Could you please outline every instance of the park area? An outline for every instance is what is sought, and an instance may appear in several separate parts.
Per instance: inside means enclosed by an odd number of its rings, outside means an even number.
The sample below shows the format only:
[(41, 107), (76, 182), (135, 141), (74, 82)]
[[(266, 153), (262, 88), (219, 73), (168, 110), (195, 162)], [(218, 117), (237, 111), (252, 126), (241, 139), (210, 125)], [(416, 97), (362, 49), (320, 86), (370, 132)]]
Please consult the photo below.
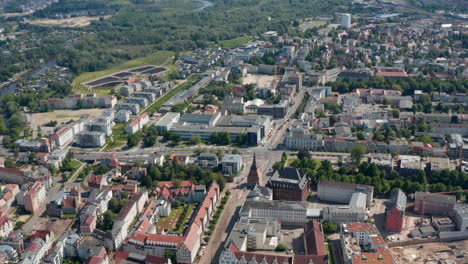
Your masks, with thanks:
[(196, 205), (191, 204), (187, 204), (177, 208), (172, 209), (170, 215), (166, 217), (161, 217), (158, 221), (156, 225), (156, 229), (157, 233), (161, 233), (165, 232), (172, 233), (183, 233), (185, 224), (189, 221)]

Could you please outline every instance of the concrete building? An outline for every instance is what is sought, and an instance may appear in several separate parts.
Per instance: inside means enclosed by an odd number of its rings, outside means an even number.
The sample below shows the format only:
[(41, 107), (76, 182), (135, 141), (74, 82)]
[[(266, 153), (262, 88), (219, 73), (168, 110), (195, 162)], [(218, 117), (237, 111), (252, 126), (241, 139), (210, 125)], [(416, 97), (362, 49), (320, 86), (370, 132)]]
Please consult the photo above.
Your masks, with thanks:
[(261, 219), (249, 218), (241, 218), (234, 226), (229, 236), (226, 240), (228, 243), (232, 241), (240, 251), (255, 250), (274, 250), (278, 244), (278, 240), (280, 235), (281, 223), (277, 219), (259, 218)]
[(356, 191), (365, 193), (367, 196), (366, 207), (370, 207), (372, 203), (374, 187), (366, 185), (357, 184), (341, 182), (331, 181), (320, 181), (317, 186), (318, 190), (317, 193), (319, 201), (320, 200), (333, 202), (347, 204), (349, 203), (353, 195)]
[(285, 140), (286, 147), (290, 149), (299, 150), (321, 150), (323, 146), (323, 136), (319, 134), (312, 134), (306, 129), (299, 127), (294, 128), (290, 128), (286, 135)]
[(456, 226), (456, 230), (464, 232), (468, 231), (468, 205), (466, 204), (456, 204), (454, 207), (452, 215), (452, 219)]
[(399, 232), (403, 229), (405, 217), (406, 203), (406, 195), (399, 189), (393, 190), (390, 194), (390, 200), (387, 206), (386, 211), (386, 217), (385, 228), (390, 231)]
[(137, 104), (142, 108), (144, 108), (148, 106), (148, 100), (146, 98), (134, 97), (125, 97), (123, 101), (124, 103)]
[(226, 112), (230, 114), (243, 114), (245, 110), (245, 104), (243, 98), (244, 97), (226, 97), (223, 101), (223, 102), (220, 109), (222, 113)]
[(427, 214), (437, 216), (446, 216), (453, 210), (456, 203), (456, 197), (451, 195), (433, 194), (421, 192), (415, 192), (414, 212), (416, 213), (423, 214)]
[(107, 122), (100, 122), (96, 120), (95, 121), (85, 124), (85, 131), (96, 132), (101, 132), (105, 134), (105, 136), (110, 136), (112, 133), (112, 124)]
[(116, 112), (115, 118), (115, 122), (118, 123), (125, 123), (129, 121), (131, 117), (132, 113), (131, 111), (127, 110), (120, 110)]
[(35, 182), (32, 186), (24, 196), (24, 206), (26, 211), (34, 213), (37, 213), (44, 204), (45, 204), (47, 196), (46, 193), (46, 189), (44, 185), (40, 182)]
[(175, 124), (179, 121), (180, 117), (180, 113), (172, 112), (168, 112), (155, 124), (156, 128), (160, 131), (169, 131), (172, 127)]
[(82, 131), (76, 135), (76, 144), (79, 146), (84, 148), (89, 147), (93, 148), (98, 147), (104, 146), (106, 137), (105, 138), (105, 133), (97, 131)]
[(225, 154), (221, 162), (222, 170), (223, 174), (228, 175), (236, 174), (237, 173), (241, 170), (243, 165), (242, 160), (242, 156), (238, 154)]
[(210, 168), (217, 167), (219, 163), (219, 161), (217, 155), (213, 153), (201, 153), (197, 158), (196, 163), (199, 167), (206, 168)]
[(140, 109), (140, 105), (136, 103), (132, 103), (120, 102), (122, 103), (117, 103), (114, 108), (115, 111), (125, 110), (132, 111), (130, 112), (134, 115), (136, 115), (139, 113)]
[(293, 168), (285, 168), (280, 170), (276, 170), (273, 175), (269, 180), (267, 186), (273, 190), (273, 199), (276, 200), (304, 201), (305, 201), (308, 195), (309, 191), (309, 182), (306, 175), (301, 175), (297, 169)]
[(351, 15), (346, 13), (347, 14), (342, 14), (341, 17), (341, 26), (345, 28), (350, 28), (351, 26)]
[(259, 201), (251, 200), (247, 200), (243, 205), (240, 212), (240, 217), (261, 218), (275, 218), (281, 221), (283, 225), (302, 226), (308, 221), (307, 216), (307, 205), (305, 202), (276, 200), (268, 201), (263, 200)]

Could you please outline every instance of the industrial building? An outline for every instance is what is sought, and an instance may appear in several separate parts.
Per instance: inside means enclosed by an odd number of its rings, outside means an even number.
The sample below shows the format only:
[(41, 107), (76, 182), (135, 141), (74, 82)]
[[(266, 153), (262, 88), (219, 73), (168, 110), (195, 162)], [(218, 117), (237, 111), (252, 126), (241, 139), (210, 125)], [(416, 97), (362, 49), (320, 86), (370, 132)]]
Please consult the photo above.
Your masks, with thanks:
[(367, 196), (366, 203), (366, 207), (370, 207), (372, 203), (374, 187), (366, 185), (349, 183), (332, 181), (323, 181), (323, 180), (318, 183), (317, 190), (318, 199), (324, 201), (334, 202), (339, 203), (348, 204), (353, 196), (353, 193), (357, 191), (365, 193)]

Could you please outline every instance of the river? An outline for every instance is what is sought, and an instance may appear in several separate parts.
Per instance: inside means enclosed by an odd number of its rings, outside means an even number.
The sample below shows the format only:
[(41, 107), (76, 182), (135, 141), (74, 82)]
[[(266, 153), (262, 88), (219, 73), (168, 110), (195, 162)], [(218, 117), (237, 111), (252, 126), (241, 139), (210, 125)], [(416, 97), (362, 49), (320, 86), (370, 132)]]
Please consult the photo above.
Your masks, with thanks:
[(199, 8), (193, 10), (193, 12), (198, 12), (202, 11), (206, 8), (213, 6), (214, 6), (214, 3), (210, 2), (211, 1), (201, 0), (193, 0), (196, 1), (203, 3), (203, 6)]

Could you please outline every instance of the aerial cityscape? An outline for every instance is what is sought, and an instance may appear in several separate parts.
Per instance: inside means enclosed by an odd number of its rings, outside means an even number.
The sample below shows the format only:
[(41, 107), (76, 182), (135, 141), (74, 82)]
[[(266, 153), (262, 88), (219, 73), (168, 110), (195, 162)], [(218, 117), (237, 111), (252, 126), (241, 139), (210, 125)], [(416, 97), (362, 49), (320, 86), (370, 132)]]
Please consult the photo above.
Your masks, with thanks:
[(0, 221), (0, 263), (47, 264), (399, 264), (410, 263), (437, 264), (468, 264), (468, 4), (462, 0), (15, 0), (0, 0)]

